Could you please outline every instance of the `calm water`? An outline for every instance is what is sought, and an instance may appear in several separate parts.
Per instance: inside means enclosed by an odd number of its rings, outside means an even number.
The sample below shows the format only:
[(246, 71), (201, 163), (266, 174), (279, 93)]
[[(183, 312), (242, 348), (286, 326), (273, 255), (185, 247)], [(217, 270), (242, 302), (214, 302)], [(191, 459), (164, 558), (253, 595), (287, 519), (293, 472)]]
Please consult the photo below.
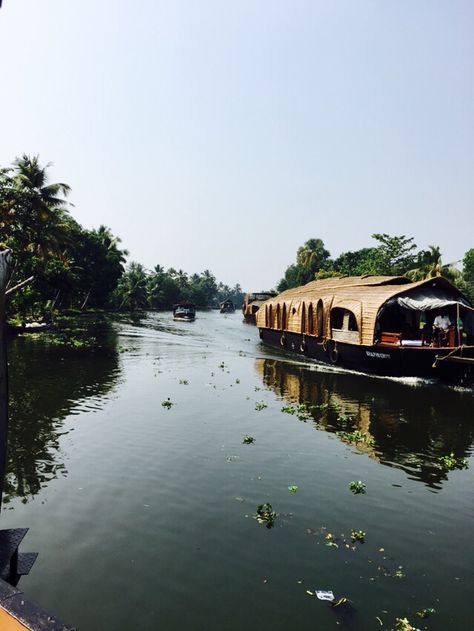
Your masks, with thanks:
[[(261, 346), (256, 328), (242, 323), (240, 313), (226, 316), (208, 311), (192, 323), (174, 323), (169, 313), (88, 323), (98, 342), (94, 349), (63, 350), (38, 339), (15, 339), (10, 348), (12, 390), (10, 467), (0, 526), (31, 528), (23, 548), (41, 553), (30, 575), (19, 583), (30, 597), (83, 631), (148, 629), (208, 631), (237, 630), (392, 629), (397, 617), (406, 617), (420, 630), (472, 629), (474, 474), (473, 443), (474, 439), (473, 394), (419, 381), (397, 381), (318, 369)], [(329, 404), (329, 408), (303, 420), (281, 410), (292, 403)], [(370, 436), (374, 445), (358, 448), (342, 442), (335, 432), (358, 428)], [(439, 466), (439, 457), (451, 453), (469, 458), (470, 469), (445, 473)], [(332, 608), (312, 595), (315, 589), (328, 589), (352, 602), (351, 608)], [(258, 504), (269, 501), (278, 514), (273, 530), (252, 519)], [(368, 493), (354, 496), (347, 486), (351, 480), (365, 482)], [(350, 544), (351, 528), (366, 532), (364, 544)], [(437, 610), (427, 620), (417, 618), (416, 611), (431, 607)], [(255, 437), (255, 444), (242, 444), (245, 434)], [(161, 406), (169, 398), (171, 409)]]

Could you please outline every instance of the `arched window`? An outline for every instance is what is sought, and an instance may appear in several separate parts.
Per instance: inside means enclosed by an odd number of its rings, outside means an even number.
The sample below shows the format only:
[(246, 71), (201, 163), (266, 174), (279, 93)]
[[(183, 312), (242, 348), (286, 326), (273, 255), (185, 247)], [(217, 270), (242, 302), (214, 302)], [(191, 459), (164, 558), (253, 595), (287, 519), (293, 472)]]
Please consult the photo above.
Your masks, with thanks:
[(336, 307), (331, 310), (330, 322), (331, 324), (331, 332), (332, 338), (339, 341), (355, 343), (359, 343), (359, 335), (356, 317), (353, 312), (344, 308)]
[(302, 333), (306, 333), (306, 306), (304, 302), (302, 304), (301, 327), (301, 331)]
[(276, 328), (279, 329), (281, 328), (281, 308), (280, 304), (278, 304), (276, 310)]
[(286, 305), (284, 302), (282, 311), (281, 328), (282, 330), (286, 329), (287, 323), (287, 312)]
[(266, 307), (267, 310), (266, 315), (266, 324), (267, 328), (273, 328), (273, 311), (272, 304), (271, 304)]
[(317, 328), (317, 334), (320, 336), (324, 336), (324, 312), (323, 303), (321, 299), (320, 299), (317, 304), (316, 312)]
[(313, 306), (310, 302), (310, 304), (308, 308), (308, 314), (307, 331), (310, 335), (314, 334), (314, 325), (313, 310)]

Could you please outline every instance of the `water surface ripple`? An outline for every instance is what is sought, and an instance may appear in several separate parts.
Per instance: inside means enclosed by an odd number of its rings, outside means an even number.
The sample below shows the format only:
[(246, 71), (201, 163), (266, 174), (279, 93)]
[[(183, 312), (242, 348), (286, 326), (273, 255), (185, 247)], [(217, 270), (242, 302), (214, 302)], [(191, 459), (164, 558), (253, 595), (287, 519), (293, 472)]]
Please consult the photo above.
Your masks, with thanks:
[[(8, 480), (2, 515), (2, 528), (29, 526), (28, 548), (40, 552), (39, 561), (20, 585), (30, 597), (83, 631), (146, 629), (221, 631), (272, 629), (392, 629), (397, 617), (407, 617), (415, 627), (444, 631), (471, 628), (473, 489), (473, 394), (422, 381), (378, 379), (305, 363), (260, 345), (257, 328), (242, 323), (240, 314), (199, 313), (195, 323), (174, 323), (169, 312), (116, 317), (110, 322), (90, 320), (88, 327), (100, 342), (93, 349), (65, 350), (30, 339), (15, 339), (10, 346), (11, 428)], [(324, 588), (351, 600), (351, 607), (332, 608), (309, 593)], [(440, 457), (452, 452), (469, 460), (471, 469), (447, 472), (440, 467)], [(253, 519), (258, 504), (270, 502), (278, 515), (272, 530)], [(370, 439), (364, 444), (348, 445), (339, 433), (358, 430)], [(353, 496), (347, 484), (360, 480), (366, 483), (367, 493)], [(281, 410), (302, 404), (315, 408), (299, 417)], [(351, 529), (366, 531), (365, 544), (351, 544)], [(429, 606), (437, 610), (425, 621), (417, 617), (416, 612)], [(244, 434), (256, 438), (252, 445), (243, 444)]]

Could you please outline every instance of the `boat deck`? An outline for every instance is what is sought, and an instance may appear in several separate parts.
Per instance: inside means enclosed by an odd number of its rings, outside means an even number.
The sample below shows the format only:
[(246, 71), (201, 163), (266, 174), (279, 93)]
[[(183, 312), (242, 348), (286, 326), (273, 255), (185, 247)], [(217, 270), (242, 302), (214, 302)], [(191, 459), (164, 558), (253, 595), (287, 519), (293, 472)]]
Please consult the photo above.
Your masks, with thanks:
[(33, 627), (28, 627), (23, 624), (13, 617), (12, 614), (7, 611), (0, 606), (0, 628), (3, 631), (20, 631), (31, 630)]

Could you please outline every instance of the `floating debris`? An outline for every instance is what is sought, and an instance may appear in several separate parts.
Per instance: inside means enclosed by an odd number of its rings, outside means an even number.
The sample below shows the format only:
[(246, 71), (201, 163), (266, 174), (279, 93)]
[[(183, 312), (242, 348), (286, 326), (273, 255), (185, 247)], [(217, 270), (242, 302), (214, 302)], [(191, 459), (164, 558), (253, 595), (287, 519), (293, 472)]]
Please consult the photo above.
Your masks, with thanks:
[(332, 591), (320, 590), (315, 590), (316, 595), (319, 600), (328, 601), (334, 601), (334, 595)]
[(189, 384), (188, 380), (184, 379), (185, 380), (179, 380), (179, 384), (183, 385), (187, 385)]
[(262, 401), (258, 402), (256, 402), (255, 406), (255, 410), (258, 411), (260, 411), (268, 407), (267, 404)]
[(168, 409), (169, 409), (175, 404), (170, 400), (169, 396), (168, 399), (163, 401), (161, 405), (165, 408)]
[(289, 491), (293, 493), (295, 493), (297, 492), (299, 487), (296, 485), (289, 485), (288, 488)]
[(245, 435), (243, 439), (243, 443), (246, 444), (251, 444), (255, 442), (255, 438), (249, 435)]

